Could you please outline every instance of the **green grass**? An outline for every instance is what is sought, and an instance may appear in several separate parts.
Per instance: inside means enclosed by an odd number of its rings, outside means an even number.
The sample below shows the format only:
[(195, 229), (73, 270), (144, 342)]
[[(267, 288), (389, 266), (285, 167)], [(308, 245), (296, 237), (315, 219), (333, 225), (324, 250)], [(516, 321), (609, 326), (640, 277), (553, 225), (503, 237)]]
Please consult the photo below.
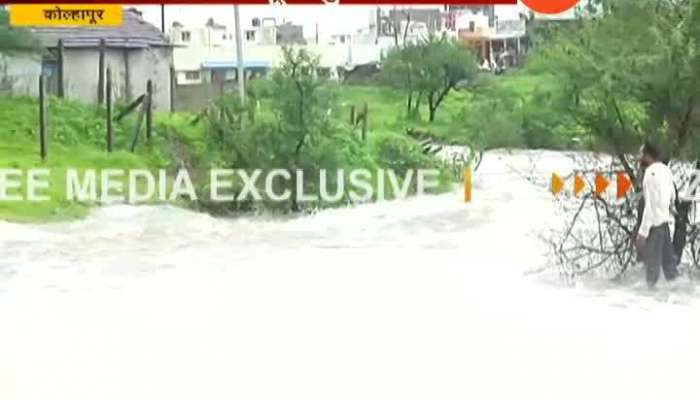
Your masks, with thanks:
[[(135, 125), (135, 116), (128, 117), (114, 127), (115, 151), (110, 154), (105, 151), (105, 121), (102, 109), (72, 101), (62, 101), (55, 98), (49, 98), (48, 159), (42, 162), (39, 156), (37, 99), (28, 98), (0, 97), (0, 169), (19, 169), (23, 171), (34, 168), (50, 168), (50, 187), (47, 192), (51, 200), (38, 202), (22, 201), (0, 201), (0, 220), (28, 222), (35, 221), (56, 221), (79, 218), (85, 215), (93, 204), (77, 202), (66, 197), (65, 177), (67, 168), (92, 169), (146, 169), (154, 170), (172, 165), (172, 161), (180, 156), (193, 157), (203, 164), (210, 162), (206, 138), (201, 125), (195, 127), (191, 123), (195, 115), (181, 113), (156, 115), (156, 134), (150, 145), (145, 145), (142, 139), (135, 154), (128, 152)], [(486, 76), (483, 92), (470, 90), (452, 91), (437, 112), (435, 122), (427, 122), (427, 106), (423, 103), (420, 118), (406, 118), (406, 93), (380, 85), (368, 86), (335, 86), (339, 102), (334, 114), (340, 121), (349, 122), (351, 105), (355, 105), (358, 111), (366, 101), (369, 108), (368, 130), (369, 140), (373, 147), (388, 146), (387, 151), (399, 151), (407, 129), (421, 129), (448, 142), (469, 143), (469, 138), (465, 131), (466, 122), (461, 120), (465, 108), (478, 96), (491, 91), (503, 90), (525, 99), (537, 89), (557, 84), (547, 77), (515, 72), (503, 77)], [(274, 118), (264, 98), (258, 118), (265, 119)], [(26, 194), (26, 181), (22, 179), (22, 187), (18, 193)], [(378, 162), (385, 158), (380, 153)], [(484, 114), (486, 120), (492, 117)]]
[[(556, 82), (543, 75), (535, 75), (519, 72), (502, 76), (485, 75), (479, 78), (484, 81), (483, 86), (476, 93), (471, 90), (452, 90), (437, 111), (435, 121), (428, 123), (428, 116), (427, 105), (423, 102), (420, 113), (420, 118), (407, 118), (405, 93), (379, 85), (373, 86), (350, 85), (340, 87), (338, 91), (341, 105), (340, 117), (349, 119), (349, 109), (353, 104), (360, 108), (364, 102), (368, 103), (370, 117), (368, 122), (369, 132), (384, 132), (403, 133), (409, 128), (418, 129), (429, 132), (435, 136), (450, 142), (467, 143), (468, 139), (464, 132), (464, 122), (460, 119), (463, 110), (474, 97), (484, 92), (505, 91), (524, 100), (537, 90), (555, 86)], [(483, 118), (490, 118), (487, 114)]]
[(18, 169), (23, 171), (20, 189), (9, 189), (7, 194), (26, 196), (26, 170), (40, 168), (49, 170), (49, 188), (39, 193), (49, 197), (48, 201), (31, 202), (27, 200), (19, 201), (0, 200), (0, 219), (19, 222), (54, 221), (74, 219), (84, 216), (92, 204), (76, 202), (66, 197), (66, 169), (73, 168), (80, 172), (89, 168), (99, 170), (109, 168), (119, 169), (140, 168), (153, 170), (164, 167), (167, 163), (159, 152), (142, 146), (134, 155), (126, 150), (128, 121), (115, 127), (115, 151), (110, 154), (105, 151), (103, 119), (96, 108), (54, 99), (50, 101), (47, 160), (42, 161), (39, 152), (37, 103), (35, 99), (0, 97), (0, 169)]
[(349, 119), (350, 106), (355, 105), (358, 111), (366, 101), (369, 111), (368, 128), (369, 132), (382, 132), (403, 133), (409, 128), (417, 128), (429, 131), (437, 136), (448, 137), (453, 136), (454, 128), (458, 123), (454, 117), (468, 100), (470, 93), (463, 91), (456, 91), (451, 93), (437, 112), (435, 121), (428, 123), (427, 118), (427, 107), (421, 110), (421, 118), (413, 119), (407, 118), (406, 103), (406, 95), (400, 91), (380, 86), (363, 86), (354, 85), (350, 86), (344, 86), (339, 89), (340, 104), (339, 117)]

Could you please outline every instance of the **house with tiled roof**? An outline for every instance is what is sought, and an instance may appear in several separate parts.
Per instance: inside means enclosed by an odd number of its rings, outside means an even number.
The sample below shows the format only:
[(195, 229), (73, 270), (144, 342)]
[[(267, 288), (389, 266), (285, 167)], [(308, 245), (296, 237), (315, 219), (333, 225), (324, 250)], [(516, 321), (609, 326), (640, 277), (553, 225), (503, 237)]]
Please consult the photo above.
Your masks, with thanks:
[[(100, 78), (100, 52), (104, 53), (104, 68), (110, 70), (113, 83), (113, 91), (116, 101), (129, 102), (145, 92), (147, 81), (151, 79), (153, 86), (153, 104), (156, 109), (166, 110), (170, 109), (171, 97), (171, 83), (172, 47), (166, 35), (153, 25), (145, 21), (136, 9), (124, 9), (123, 14), (123, 22), (121, 26), (31, 27), (30, 30), (46, 51), (32, 58), (41, 65), (38, 70), (46, 74), (49, 93), (58, 94), (62, 82), (64, 97), (88, 103), (98, 103), (100, 83), (104, 84), (105, 80)], [(28, 94), (33, 94), (35, 88), (31, 87)]]

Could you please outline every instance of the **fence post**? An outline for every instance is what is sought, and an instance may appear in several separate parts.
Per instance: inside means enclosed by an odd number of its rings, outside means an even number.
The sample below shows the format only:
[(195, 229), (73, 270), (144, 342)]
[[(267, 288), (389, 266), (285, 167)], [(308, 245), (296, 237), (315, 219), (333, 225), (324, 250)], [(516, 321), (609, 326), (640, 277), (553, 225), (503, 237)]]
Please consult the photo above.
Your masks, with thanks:
[(112, 112), (112, 78), (111, 69), (107, 67), (106, 86), (106, 128), (107, 130), (106, 135), (107, 151), (111, 153), (113, 149), (113, 135)]
[(64, 59), (64, 44), (63, 39), (59, 39), (58, 42), (57, 67), (57, 94), (59, 98), (64, 98), (64, 67), (63, 63)]
[(47, 157), (46, 127), (46, 99), (45, 86), (46, 84), (45, 75), (42, 73), (39, 78), (39, 130), (40, 152), (41, 160), (45, 161)]
[(103, 37), (100, 41), (99, 53), (98, 70), (98, 104), (103, 106), (104, 102), (105, 76), (105, 51), (106, 43)]
[(174, 112), (175, 110), (175, 101), (176, 79), (176, 73), (174, 65), (171, 64), (170, 67), (170, 112)]
[(366, 140), (367, 131), (368, 119), (368, 105), (366, 101), (364, 104), (363, 110), (362, 127), (362, 131), (361, 135), (362, 141)]
[(141, 128), (142, 124), (143, 126), (143, 121), (147, 105), (144, 103), (142, 103), (141, 106), (138, 116), (135, 130), (130, 149), (131, 153), (135, 152), (135, 149), (138, 142), (138, 138), (140, 134)]
[(148, 79), (147, 84), (147, 101), (145, 105), (146, 107), (146, 138), (149, 143), (152, 135), (153, 122), (152, 113), (153, 107), (152, 103), (153, 89), (152, 81)]

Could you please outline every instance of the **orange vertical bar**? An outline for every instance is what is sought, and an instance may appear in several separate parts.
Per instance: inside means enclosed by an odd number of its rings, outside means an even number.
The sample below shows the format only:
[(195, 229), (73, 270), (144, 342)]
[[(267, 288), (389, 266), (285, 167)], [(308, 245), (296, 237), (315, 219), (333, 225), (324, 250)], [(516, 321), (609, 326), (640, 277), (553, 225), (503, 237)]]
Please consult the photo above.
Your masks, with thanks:
[(471, 167), (467, 167), (465, 170), (464, 175), (464, 198), (465, 202), (471, 202), (472, 198), (472, 172)]

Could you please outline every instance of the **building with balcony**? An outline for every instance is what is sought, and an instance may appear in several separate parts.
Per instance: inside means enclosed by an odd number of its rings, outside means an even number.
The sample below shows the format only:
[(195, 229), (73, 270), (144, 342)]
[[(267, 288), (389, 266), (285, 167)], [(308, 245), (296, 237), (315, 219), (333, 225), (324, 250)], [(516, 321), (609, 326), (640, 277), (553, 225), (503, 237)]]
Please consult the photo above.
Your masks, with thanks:
[(519, 64), (528, 45), (526, 25), (527, 16), (520, 7), (514, 7), (498, 9), (493, 5), (486, 5), (482, 6), (447, 6), (447, 27), (456, 33), (458, 39), (473, 46), (479, 55), (484, 68), (493, 69), (500, 67), (512, 66)]

